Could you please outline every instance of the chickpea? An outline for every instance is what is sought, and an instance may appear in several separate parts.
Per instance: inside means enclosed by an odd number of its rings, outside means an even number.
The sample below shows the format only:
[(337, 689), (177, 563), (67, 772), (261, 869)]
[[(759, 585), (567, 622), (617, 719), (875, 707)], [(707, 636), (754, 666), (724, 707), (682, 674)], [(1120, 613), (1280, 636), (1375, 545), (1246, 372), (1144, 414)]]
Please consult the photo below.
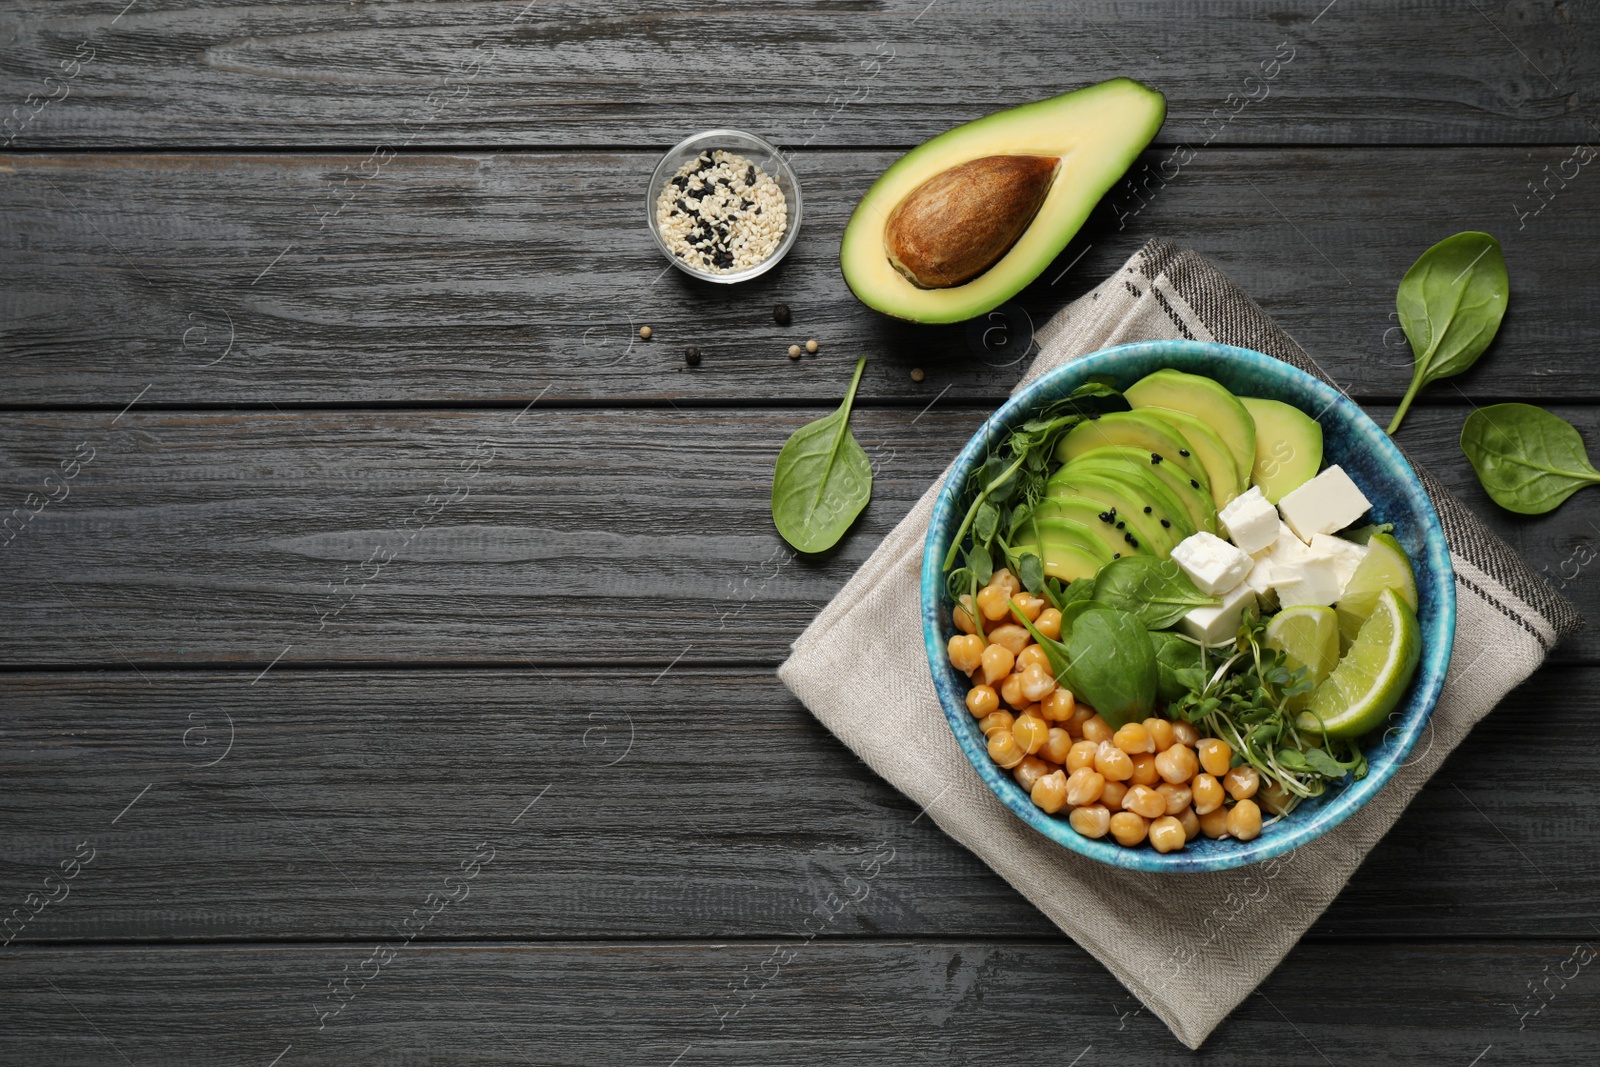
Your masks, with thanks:
[(1031, 641), (1031, 637), (1025, 629), (1019, 625), (1013, 624), (1006, 624), (991, 628), (988, 632), (988, 638), (991, 643), (997, 643), (1010, 650), (1014, 656), (1021, 653)]
[(1035, 663), (1021, 672), (1020, 686), (1022, 694), (1032, 700), (1038, 701), (1048, 696), (1056, 687), (1056, 680), (1049, 668)]
[(1169, 815), (1158, 818), (1150, 825), (1148, 833), (1151, 846), (1158, 852), (1167, 853), (1183, 848), (1188, 839), (1183, 826), (1177, 818)]
[(1043, 716), (1049, 720), (1056, 722), (1069, 722), (1077, 709), (1074, 697), (1071, 691), (1058, 686), (1043, 701)]
[(999, 688), (1000, 696), (1012, 707), (1019, 710), (1025, 710), (1031, 703), (1022, 692), (1022, 674), (1011, 674), (1006, 677)]
[(1124, 752), (1108, 741), (1099, 743), (1095, 760), (1095, 769), (1109, 780), (1124, 782), (1131, 778), (1133, 773), (1132, 759)]
[(1070, 749), (1065, 764), (1070, 772), (1085, 767), (1092, 768), (1098, 751), (1098, 745), (1092, 741), (1083, 740), (1074, 743)]
[(1198, 729), (1191, 723), (1180, 721), (1173, 722), (1174, 742), (1192, 747), (1196, 744), (1199, 738)]
[(1157, 818), (1165, 815), (1166, 801), (1156, 790), (1144, 785), (1134, 785), (1128, 789), (1122, 803), (1122, 808), (1136, 813), (1146, 818)]
[(1240, 841), (1249, 841), (1259, 836), (1262, 828), (1261, 810), (1252, 799), (1241, 799), (1230, 809), (1226, 819), (1226, 831)]
[(1152, 751), (1156, 753), (1163, 752), (1174, 743), (1174, 735), (1173, 726), (1170, 721), (1155, 717), (1145, 719), (1142, 725), (1150, 736), (1154, 746)]
[(953, 635), (948, 644), (948, 654), (953, 667), (964, 673), (969, 673), (980, 664), (984, 645), (982, 639), (973, 634)]
[(1280, 815), (1286, 812), (1293, 795), (1278, 782), (1268, 782), (1262, 786), (1254, 799), (1265, 811), (1275, 815)]
[(1052, 725), (1048, 731), (1048, 737), (1041, 754), (1046, 758), (1058, 764), (1065, 765), (1070, 754), (1073, 743), (1070, 735), (1066, 729)]
[(1222, 784), (1213, 776), (1202, 772), (1194, 777), (1190, 785), (1193, 807), (1197, 815), (1204, 816), (1221, 807), (1225, 799)]
[(1243, 765), (1229, 770), (1223, 780), (1223, 784), (1229, 794), (1236, 800), (1244, 800), (1255, 796), (1260, 784), (1260, 777), (1258, 772), (1253, 766)]
[(1025, 792), (1031, 792), (1034, 784), (1039, 778), (1051, 772), (1054, 768), (1044, 760), (1034, 756), (1028, 756), (1013, 769), (1013, 778)]
[(978, 723), (979, 731), (986, 737), (995, 730), (1002, 729), (1009, 731), (1015, 720), (1011, 713), (1003, 710), (998, 710), (983, 717)]
[(1048, 738), (1048, 725), (1045, 720), (1035, 715), (1025, 713), (1017, 718), (1012, 728), (1015, 741), (1027, 755), (1033, 755), (1043, 748)]
[(1107, 780), (1102, 790), (1099, 802), (1111, 810), (1121, 810), (1122, 803), (1129, 789), (1124, 783)]
[(1155, 748), (1149, 733), (1141, 723), (1127, 723), (1115, 731), (1112, 743), (1129, 755), (1154, 752)]
[(1177, 815), (1182, 811), (1190, 807), (1192, 799), (1191, 787), (1184, 785), (1179, 785), (1163, 782), (1155, 788), (1166, 800), (1166, 815)]
[(997, 622), (1005, 618), (1010, 614), (1008, 601), (1009, 595), (1003, 587), (992, 584), (979, 592), (977, 598), (978, 606), (985, 619)]
[(1033, 803), (1048, 814), (1055, 814), (1067, 805), (1068, 786), (1066, 776), (1058, 769), (1040, 777), (1032, 785), (1030, 795)]
[(1020, 582), (1008, 568), (1002, 568), (994, 572), (988, 585), (989, 588), (1001, 588), (1007, 597), (1015, 596), (1023, 591)]
[(1155, 765), (1155, 756), (1148, 753), (1141, 753), (1130, 757), (1133, 764), (1133, 774), (1129, 781), (1133, 784), (1152, 786), (1161, 780)]
[(987, 736), (988, 741), (987, 748), (991, 759), (1003, 768), (1010, 769), (1021, 763), (1026, 754), (1009, 729), (1000, 728), (990, 732)]
[(1202, 831), (1199, 818), (1190, 807), (1186, 807), (1176, 815), (1185, 832), (1186, 841), (1192, 840)]
[(1066, 802), (1076, 807), (1094, 803), (1101, 798), (1106, 781), (1103, 776), (1092, 769), (1085, 767), (1072, 773), (1066, 780)]
[(1219, 807), (1197, 817), (1199, 828), (1208, 838), (1215, 839), (1223, 837), (1227, 834), (1227, 826), (1228, 808)]
[(1021, 672), (1035, 664), (1048, 668), (1049, 660), (1043, 648), (1036, 644), (1029, 644), (1016, 656), (1016, 671)]
[(1114, 735), (1114, 731), (1099, 714), (1094, 714), (1082, 724), (1082, 732), (1084, 739), (1096, 742), (1109, 742)]
[(1043, 612), (1046, 601), (1023, 591), (1012, 598), (1021, 614), (1031, 622), (1035, 622)]
[(1015, 655), (1011, 650), (1001, 644), (991, 643), (982, 651), (981, 660), (985, 684), (993, 686), (996, 681), (1005, 677), (1011, 673), (1015, 662)]
[(1089, 805), (1075, 808), (1069, 815), (1069, 824), (1081, 835), (1094, 839), (1104, 837), (1109, 828), (1111, 813), (1104, 805)]
[(987, 685), (977, 685), (970, 689), (966, 696), (965, 702), (968, 709), (975, 717), (981, 718), (998, 709), (999, 699), (994, 689)]
[(1044, 608), (1034, 621), (1036, 629), (1045, 636), (1052, 639), (1059, 639), (1062, 622), (1061, 612), (1054, 608)]
[(1128, 847), (1136, 846), (1145, 840), (1148, 830), (1148, 823), (1145, 818), (1133, 812), (1122, 811), (1113, 815), (1110, 820), (1110, 830), (1114, 838), (1121, 844)]
[(958, 603), (953, 609), (952, 618), (954, 625), (965, 634), (977, 635), (977, 628), (971, 595), (963, 594)]
[(1199, 741), (1196, 747), (1200, 765), (1208, 773), (1219, 779), (1229, 771), (1233, 753), (1231, 747), (1224, 741), (1214, 738), (1204, 738)]
[(1076, 740), (1083, 737), (1083, 728), (1086, 722), (1095, 716), (1093, 709), (1082, 705), (1076, 705), (1071, 717), (1067, 723), (1067, 727)]
[(1170, 748), (1155, 757), (1156, 767), (1161, 777), (1166, 781), (1175, 785), (1188, 783), (1198, 770), (1198, 763), (1194, 751), (1184, 744), (1175, 743)]

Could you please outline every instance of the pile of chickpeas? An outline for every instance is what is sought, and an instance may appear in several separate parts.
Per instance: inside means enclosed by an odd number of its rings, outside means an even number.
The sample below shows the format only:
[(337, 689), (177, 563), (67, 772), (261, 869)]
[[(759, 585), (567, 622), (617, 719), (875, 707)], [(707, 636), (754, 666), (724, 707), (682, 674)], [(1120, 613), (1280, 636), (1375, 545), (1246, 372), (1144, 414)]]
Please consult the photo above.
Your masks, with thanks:
[[(1038, 808), (1054, 816), (1065, 811), (1070, 826), (1089, 839), (1110, 836), (1128, 848), (1147, 842), (1162, 854), (1180, 849), (1202, 832), (1210, 838), (1255, 839), (1263, 829), (1262, 804), (1279, 811), (1277, 798), (1262, 790), (1258, 771), (1249, 765), (1233, 766), (1233, 750), (1224, 740), (1200, 737), (1194, 724), (1154, 717), (1115, 728), (1056, 681), (1044, 652), (1024, 627), (1008, 620), (1011, 600), (1045, 637), (1059, 638), (1061, 613), (1026, 592), (1008, 570), (999, 570), (975, 598), (963, 596), (953, 615), (958, 632), (947, 644), (951, 663), (974, 681), (964, 700), (986, 738), (989, 756), (1010, 771)], [(984, 637), (978, 636), (975, 613), (984, 621)]]

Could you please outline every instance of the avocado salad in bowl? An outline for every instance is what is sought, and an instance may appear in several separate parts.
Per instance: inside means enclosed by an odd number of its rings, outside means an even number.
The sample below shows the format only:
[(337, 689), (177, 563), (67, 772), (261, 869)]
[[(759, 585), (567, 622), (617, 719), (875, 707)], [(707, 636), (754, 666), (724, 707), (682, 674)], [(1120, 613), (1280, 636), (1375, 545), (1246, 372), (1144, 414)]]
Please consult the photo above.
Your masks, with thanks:
[(1256, 351), (1193, 341), (1157, 341), (1119, 346), (1080, 358), (1028, 384), (980, 428), (959, 456), (935, 503), (921, 570), (924, 633), (936, 690), (958, 744), (997, 797), (1032, 827), (1070, 849), (1121, 867), (1174, 872), (1224, 869), (1262, 861), (1312, 840), (1350, 816), (1401, 767), (1424, 729), (1448, 668), (1455, 626), (1454, 577), (1442, 528), (1417, 475), (1387, 435), (1338, 390), (1296, 367)]

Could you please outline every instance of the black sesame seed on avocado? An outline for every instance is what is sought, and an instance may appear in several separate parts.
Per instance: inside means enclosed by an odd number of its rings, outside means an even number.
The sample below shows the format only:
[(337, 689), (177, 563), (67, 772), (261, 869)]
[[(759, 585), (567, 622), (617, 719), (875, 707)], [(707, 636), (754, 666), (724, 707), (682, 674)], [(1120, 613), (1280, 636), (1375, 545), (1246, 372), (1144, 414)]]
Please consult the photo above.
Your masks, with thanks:
[(1121, 554), (1119, 551), (1118, 553), (1114, 553), (1113, 559), (1119, 559), (1121, 558)]
[(1189, 450), (1185, 449), (1180, 449), (1179, 453), (1181, 457), (1188, 458), (1191, 454)]
[(1125, 529), (1125, 522), (1121, 521), (1117, 521), (1115, 524), (1115, 529)]
[(1163, 457), (1157, 453), (1151, 453), (1151, 461), (1152, 465), (1158, 465), (1163, 461)]
[(1161, 524), (1164, 528), (1170, 528), (1171, 524), (1169, 520), (1163, 518), (1160, 520)]
[(1152, 514), (1152, 506), (1144, 506), (1143, 511), (1146, 514)]
[(1190, 479), (1190, 483), (1193, 488), (1198, 489), (1200, 488), (1200, 483), (1194, 479)]

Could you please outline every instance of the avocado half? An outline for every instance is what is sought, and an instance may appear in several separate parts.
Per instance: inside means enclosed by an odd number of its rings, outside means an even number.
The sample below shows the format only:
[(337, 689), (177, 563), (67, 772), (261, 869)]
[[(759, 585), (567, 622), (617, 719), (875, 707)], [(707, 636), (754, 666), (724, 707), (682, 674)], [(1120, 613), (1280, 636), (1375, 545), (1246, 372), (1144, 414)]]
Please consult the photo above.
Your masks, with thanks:
[[(840, 251), (846, 284), (864, 304), (892, 316), (922, 323), (951, 323), (971, 318), (998, 307), (1043, 272), (1079, 230), (1098, 201), (1124, 173), (1157, 132), (1166, 116), (1163, 95), (1130, 79), (1114, 79), (1042, 101), (999, 112), (952, 129), (913, 149), (889, 168), (865, 194), (846, 227)], [(969, 279), (947, 284), (965, 272), (930, 268), (923, 271), (924, 284), (918, 284), (899, 255), (908, 242), (890, 224), (905, 228), (908, 217), (923, 229), (936, 228), (940, 209), (956, 216), (945, 233), (932, 233), (930, 243), (958, 241), (961, 222), (978, 231), (956, 255), (999, 257)], [(994, 181), (993, 196), (982, 189), (959, 189), (970, 173), (973, 181)], [(1023, 157), (1030, 165), (996, 169), (996, 157)], [(1036, 160), (1058, 160), (1054, 167), (1038, 167)]]

